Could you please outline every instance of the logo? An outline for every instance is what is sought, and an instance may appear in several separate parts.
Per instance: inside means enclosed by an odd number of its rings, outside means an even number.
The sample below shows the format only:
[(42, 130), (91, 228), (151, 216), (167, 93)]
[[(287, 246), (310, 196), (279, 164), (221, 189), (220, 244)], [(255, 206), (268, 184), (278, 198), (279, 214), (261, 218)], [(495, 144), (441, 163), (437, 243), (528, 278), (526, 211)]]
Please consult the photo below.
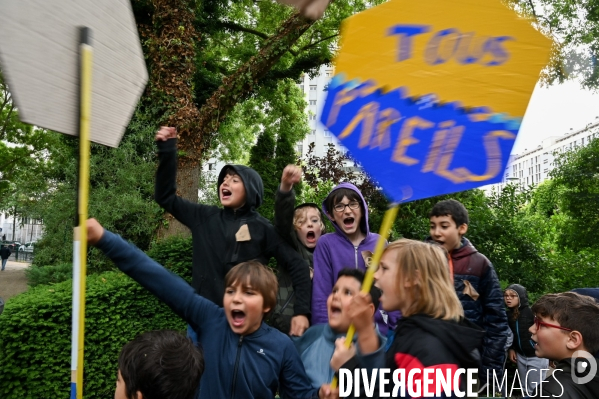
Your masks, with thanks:
[(572, 354), (571, 361), (572, 366), (571, 373), (572, 380), (577, 384), (585, 384), (591, 381), (595, 376), (597, 372), (597, 362), (595, 358), (589, 353), (582, 350), (578, 350)]
[(258, 354), (265, 355), (265, 353), (262, 348), (258, 351), (257, 352)]

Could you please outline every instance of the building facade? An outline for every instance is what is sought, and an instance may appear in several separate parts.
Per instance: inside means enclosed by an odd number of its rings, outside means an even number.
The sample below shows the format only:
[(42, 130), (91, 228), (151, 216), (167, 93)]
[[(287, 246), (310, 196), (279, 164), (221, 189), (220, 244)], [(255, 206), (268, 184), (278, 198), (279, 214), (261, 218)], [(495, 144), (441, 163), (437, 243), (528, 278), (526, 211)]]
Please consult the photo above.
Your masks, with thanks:
[(502, 189), (505, 184), (511, 183), (517, 184), (521, 187), (527, 187), (531, 185), (537, 185), (550, 178), (549, 173), (554, 167), (554, 159), (560, 154), (567, 151), (572, 151), (585, 146), (589, 144), (592, 140), (599, 139), (599, 123), (595, 122), (580, 130), (567, 133), (562, 136), (551, 136), (544, 140), (535, 148), (531, 150), (526, 150), (519, 154), (512, 154), (504, 172), (502, 183), (485, 187), (486, 191)]
[(307, 154), (310, 143), (314, 143), (314, 149), (313, 154), (318, 157), (322, 157), (326, 155), (330, 144), (334, 145), (336, 149), (343, 153), (348, 151), (341, 145), (340, 145), (336, 137), (323, 125), (319, 122), (321, 113), (327, 94), (327, 88), (334, 74), (334, 69), (332, 65), (323, 65), (320, 69), (318, 75), (311, 79), (307, 74), (304, 74), (301, 81), (298, 86), (303, 92), (308, 105), (306, 111), (308, 115), (310, 130), (303, 141), (296, 143), (296, 151), (301, 158)]
[(0, 214), (0, 226), (2, 230), (0, 232), (0, 238), (6, 237), (6, 241), (17, 241), (23, 244), (30, 242), (36, 242), (43, 236), (43, 223), (41, 220), (37, 220), (26, 218), (23, 219), (14, 217), (7, 214)]

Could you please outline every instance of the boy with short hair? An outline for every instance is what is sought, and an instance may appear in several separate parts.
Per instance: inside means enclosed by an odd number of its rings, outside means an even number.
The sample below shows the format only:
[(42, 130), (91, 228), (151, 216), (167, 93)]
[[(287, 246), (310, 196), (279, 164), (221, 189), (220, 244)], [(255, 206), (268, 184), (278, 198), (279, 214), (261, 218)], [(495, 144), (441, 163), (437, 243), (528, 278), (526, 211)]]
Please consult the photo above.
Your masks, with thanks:
[[(336, 276), (341, 269), (348, 267), (365, 270), (367, 266), (365, 259), (369, 258), (374, 250), (379, 238), (378, 234), (370, 232), (368, 221), (368, 208), (362, 194), (356, 186), (350, 183), (341, 183), (332, 190), (322, 204), (322, 209), (335, 228), (335, 232), (323, 235), (320, 239), (314, 253), (314, 271), (312, 301), (312, 324), (319, 324), (328, 322), (327, 305), (327, 299), (334, 285)], [(380, 309), (376, 309), (375, 319), (382, 335), (386, 336), (388, 331), (394, 328), (400, 316), (399, 311), (388, 314)]]
[[(335, 350), (335, 343), (337, 339), (345, 336), (351, 323), (351, 310), (350, 306), (352, 298), (360, 293), (361, 288), (365, 275), (363, 271), (359, 269), (344, 268), (340, 271), (336, 282), (327, 300), (328, 323), (311, 326), (302, 337), (294, 338), (294, 342), (299, 353), (309, 378), (315, 388), (331, 382), (334, 372), (330, 365), (331, 358)], [(377, 358), (384, 356), (384, 347), (386, 339), (378, 334), (378, 350), (365, 356), (361, 356), (362, 361), (376, 363)], [(374, 314), (378, 304), (379, 290), (373, 286), (370, 292), (372, 299), (370, 314), (372, 325), (372, 334), (377, 334), (374, 328)], [(355, 336), (354, 341), (359, 337)]]
[[(320, 237), (325, 231), (321, 210), (316, 203), (305, 203), (295, 206), (295, 193), (292, 187), (301, 181), (302, 169), (295, 165), (287, 165), (282, 173), (281, 182), (275, 197), (275, 214), (274, 225), (277, 232), (300, 256), (313, 274), (313, 252)], [(268, 323), (285, 333), (289, 332), (291, 320), (294, 313), (295, 301), (295, 292), (292, 287), (292, 281), (288, 272), (283, 268), (278, 271), (279, 291), (278, 303)]]
[(318, 396), (318, 389), (312, 388), (298, 354), (289, 337), (263, 323), (264, 315), (272, 310), (276, 302), (277, 283), (275, 275), (266, 267), (255, 261), (240, 263), (229, 271), (225, 279), (226, 287), (223, 300), (223, 309), (198, 294), (182, 278), (171, 273), (140, 250), (117, 235), (105, 230), (94, 218), (87, 221), (89, 244), (97, 247), (117, 265), (119, 269), (138, 282), (168, 306), (194, 329), (204, 353), (206, 368), (200, 383), (199, 398), (234, 398), (245, 399), (274, 397), (279, 390), (282, 398), (313, 398)]
[(124, 346), (120, 353), (118, 361), (118, 372), (114, 399), (193, 399), (204, 370), (204, 359), (200, 350), (187, 338), (175, 331), (167, 330), (156, 330), (141, 334)]
[[(595, 399), (599, 397), (599, 376), (597, 372), (597, 360), (591, 355), (599, 350), (599, 307), (593, 298), (572, 292), (549, 294), (543, 296), (532, 306), (532, 310), (535, 315), (535, 322), (530, 328), (536, 356), (546, 358), (557, 361), (556, 368), (552, 376), (547, 378), (537, 390), (537, 397), (559, 397), (563, 399)], [(594, 376), (592, 366), (593, 362), (595, 366)]]
[(291, 321), (291, 334), (300, 336), (309, 326), (308, 317), (310, 313), (310, 280), (309, 269), (293, 249), (281, 239), (270, 222), (261, 216), (257, 211), (263, 199), (263, 184), (259, 174), (249, 167), (238, 165), (225, 165), (218, 176), (218, 195), (223, 208), (189, 202), (176, 195), (177, 151), (177, 135), (175, 127), (162, 127), (156, 134), (159, 162), (156, 176), (155, 201), (191, 230), (193, 243), (192, 286), (200, 295), (223, 307), (224, 277), (233, 266), (241, 262), (254, 259), (266, 265), (271, 257), (275, 257), (279, 266), (285, 269), (290, 275), (297, 298), (294, 309), (294, 316)]
[(482, 351), (482, 367), (479, 371), (478, 377), (482, 382), (480, 389), (484, 389), (487, 378), (487, 370), (490, 379), (494, 370), (498, 377), (502, 374), (505, 361), (506, 341), (511, 333), (503, 301), (503, 295), (497, 275), (490, 261), (473, 246), (468, 239), (464, 237), (468, 229), (469, 219), (467, 209), (457, 200), (450, 199), (437, 202), (429, 213), (430, 227), (430, 236), (426, 241), (433, 241), (444, 247), (448, 254), (450, 273), (453, 279), (456, 292), (464, 310), (465, 317), (485, 330)]

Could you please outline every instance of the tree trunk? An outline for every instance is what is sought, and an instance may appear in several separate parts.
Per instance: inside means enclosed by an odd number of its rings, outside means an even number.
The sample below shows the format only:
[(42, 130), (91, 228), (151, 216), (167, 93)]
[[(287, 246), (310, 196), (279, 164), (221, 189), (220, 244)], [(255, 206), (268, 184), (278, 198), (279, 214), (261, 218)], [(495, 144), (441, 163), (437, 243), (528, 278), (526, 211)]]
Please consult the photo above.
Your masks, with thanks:
[[(151, 28), (146, 27), (145, 31), (151, 42), (149, 50), (150, 68), (149, 95), (164, 106), (165, 118), (161, 123), (177, 127), (179, 156), (177, 184), (178, 194), (185, 199), (194, 202), (198, 201), (199, 176), (202, 157), (204, 150), (210, 147), (221, 123), (236, 104), (247, 98), (254, 90), (260, 80), (314, 22), (296, 13), (286, 20), (274, 35), (265, 40), (259, 52), (231, 75), (223, 79), (223, 83), (199, 110), (193, 102), (192, 79), (196, 71), (195, 58), (195, 43), (199, 38), (193, 24), (195, 18), (191, 2), (184, 0), (153, 0), (154, 11)], [(168, 223), (158, 232), (159, 238), (182, 234), (189, 234), (189, 230), (168, 214)], [(165, 104), (165, 99), (172, 99), (171, 103)], [(144, 27), (140, 27), (143, 36)]]

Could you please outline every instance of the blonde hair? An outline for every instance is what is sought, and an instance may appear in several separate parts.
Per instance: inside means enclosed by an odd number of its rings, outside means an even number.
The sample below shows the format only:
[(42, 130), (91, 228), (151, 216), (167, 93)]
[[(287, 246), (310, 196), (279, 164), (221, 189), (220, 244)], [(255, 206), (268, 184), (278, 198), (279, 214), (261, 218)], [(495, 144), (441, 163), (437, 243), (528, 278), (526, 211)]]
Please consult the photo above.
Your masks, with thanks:
[(308, 209), (314, 209), (318, 211), (319, 224), (321, 232), (324, 233), (325, 231), (325, 227), (324, 223), (322, 219), (322, 215), (318, 207), (306, 205), (296, 209), (294, 212), (293, 223), (294, 227), (298, 230), (301, 228), (302, 224), (306, 221)]
[[(457, 321), (464, 317), (464, 312), (450, 277), (446, 254), (439, 246), (408, 239), (400, 239), (389, 244), (384, 253), (392, 251), (396, 252), (395, 261), (398, 265), (396, 283), (399, 290), (407, 290), (413, 302), (403, 316), (422, 313), (438, 319)], [(403, 288), (406, 281), (414, 282), (410, 288)]]

